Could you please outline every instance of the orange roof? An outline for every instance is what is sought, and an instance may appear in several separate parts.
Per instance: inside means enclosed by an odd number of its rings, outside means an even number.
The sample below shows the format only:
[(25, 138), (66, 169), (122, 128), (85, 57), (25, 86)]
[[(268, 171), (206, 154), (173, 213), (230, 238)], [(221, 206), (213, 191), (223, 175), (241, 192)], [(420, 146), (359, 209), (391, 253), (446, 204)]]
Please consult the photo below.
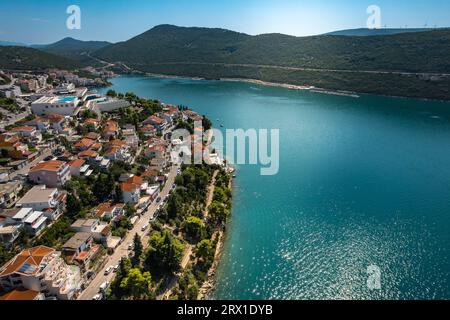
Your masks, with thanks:
[(111, 147), (115, 146), (118, 147), (127, 146), (127, 143), (125, 141), (117, 139), (109, 141), (106, 145), (107, 147)]
[(110, 200), (109, 202), (105, 202), (97, 206), (97, 208), (95, 211), (96, 216), (101, 217), (107, 212), (111, 212), (112, 211), (116, 208), (122, 208), (125, 206), (122, 204), (112, 204), (112, 202)]
[(22, 289), (16, 289), (0, 296), (0, 301), (4, 300), (4, 301), (8, 300), (10, 301), (14, 300), (23, 301), (32, 300), (36, 299), (37, 296), (40, 295), (40, 292), (21, 288)]
[(133, 183), (122, 183), (121, 186), (121, 190), (124, 192), (134, 192), (139, 189), (140, 189), (140, 186)]
[(76, 148), (80, 148), (84, 147), (88, 148), (94, 144), (94, 141), (90, 139), (84, 138), (80, 140), (74, 145)]
[(12, 273), (19, 272), (22, 266), (26, 264), (33, 266), (38, 267), (44, 258), (55, 251), (55, 249), (43, 246), (40, 246), (32, 248), (23, 250), (22, 252), (17, 255), (2, 267), (0, 274), (0, 276), (4, 276)]
[(114, 121), (110, 120), (108, 121), (107, 121), (105, 125), (104, 132), (114, 132), (118, 131), (119, 127), (118, 123)]
[(84, 164), (86, 161), (82, 159), (76, 159), (74, 160), (70, 162), (69, 161), (69, 165), (70, 167), (79, 168), (84, 165)]
[(138, 185), (142, 185), (143, 183), (143, 178), (138, 176), (134, 176), (130, 178), (127, 181), (127, 183), (137, 184)]
[(95, 158), (99, 155), (98, 154), (96, 151), (90, 150), (86, 150), (84, 151), (83, 151), (79, 153), (78, 152), (78, 157), (86, 157)]
[(150, 116), (147, 120), (144, 121), (144, 123), (150, 123), (148, 122), (152, 123), (161, 124), (165, 121), (164, 120), (158, 117), (154, 116)]
[(66, 163), (61, 161), (53, 160), (54, 161), (49, 161), (41, 163), (38, 164), (31, 169), (30, 172), (34, 172), (43, 170), (44, 171), (58, 171), (60, 170), (62, 166), (66, 165)]
[(19, 126), (14, 128), (13, 128), (9, 131), (32, 131), (36, 130), (36, 128), (32, 126)]

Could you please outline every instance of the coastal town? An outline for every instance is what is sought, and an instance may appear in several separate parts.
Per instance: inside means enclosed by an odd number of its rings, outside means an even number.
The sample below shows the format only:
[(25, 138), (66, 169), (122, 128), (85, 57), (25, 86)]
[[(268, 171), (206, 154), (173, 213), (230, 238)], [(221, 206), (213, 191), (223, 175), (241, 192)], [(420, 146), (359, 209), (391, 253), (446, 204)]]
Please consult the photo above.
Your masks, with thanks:
[[(206, 130), (212, 128), (209, 120), (186, 107), (165, 104), (159, 101), (141, 98), (132, 93), (118, 93), (111, 89), (101, 95), (95, 88), (108, 86), (113, 71), (88, 67), (78, 74), (64, 70), (48, 70), (44, 72), (0, 71), (0, 300), (80, 300), (203, 299), (213, 287), (215, 272), (223, 243), (225, 224), (231, 210), (231, 170), (219, 156), (208, 151), (208, 137), (196, 135), (198, 122)], [(208, 152), (215, 159), (214, 164), (187, 165), (174, 161), (172, 155), (184, 153), (186, 143), (200, 145), (200, 152)], [(191, 141), (185, 143), (173, 134), (175, 129), (186, 129), (191, 135)]]

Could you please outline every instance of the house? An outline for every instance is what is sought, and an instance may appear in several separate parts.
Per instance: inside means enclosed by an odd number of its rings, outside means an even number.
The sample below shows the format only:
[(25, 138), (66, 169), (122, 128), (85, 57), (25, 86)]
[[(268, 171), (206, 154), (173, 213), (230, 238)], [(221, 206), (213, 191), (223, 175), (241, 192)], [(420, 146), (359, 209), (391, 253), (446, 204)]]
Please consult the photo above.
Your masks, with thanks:
[(61, 161), (54, 160), (50, 161), (44, 162), (38, 164), (32, 168), (29, 172), (29, 180), (36, 184), (43, 184), (49, 187), (62, 187), (71, 178), (70, 169), (67, 163)]
[(8, 246), (12, 245), (14, 241), (18, 238), (23, 227), (23, 225), (19, 224), (6, 225), (2, 225), (1, 220), (7, 220), (4, 218), (0, 218), (0, 243), (2, 243)]
[(0, 152), (5, 153), (10, 157), (14, 159), (25, 159), (31, 156), (32, 153), (29, 151), (28, 146), (20, 141), (20, 137), (16, 134), (10, 133), (0, 134)]
[(124, 139), (127, 144), (128, 145), (135, 149), (138, 148), (139, 144), (139, 139), (134, 128), (127, 128), (129, 129), (124, 129), (122, 132)]
[(96, 129), (98, 129), (100, 125), (100, 121), (97, 119), (93, 118), (89, 118), (84, 121), (83, 125), (88, 126), (86, 125), (91, 125)]
[(21, 225), (30, 233), (34, 235), (38, 235), (40, 233), (44, 230), (48, 223), (48, 219), (44, 215), (44, 213), (40, 211), (36, 211), (31, 208), (22, 208), (10, 219), (15, 222), (15, 225)]
[(41, 300), (45, 300), (45, 295), (37, 291), (24, 289), (23, 288), (19, 288), (8, 292), (2, 295), (0, 295), (0, 301), (24, 301)]
[(55, 188), (48, 188), (43, 185), (38, 185), (40, 186), (35, 186), (30, 190), (17, 202), (16, 206), (20, 208), (33, 208), (31, 209), (44, 212), (44, 215), (52, 221), (56, 220), (65, 210), (66, 198), (66, 193), (62, 192)]
[(25, 140), (31, 142), (38, 143), (42, 141), (42, 136), (41, 132), (36, 129), (36, 127), (30, 126), (20, 126), (10, 129), (12, 130), (8, 130), (12, 133), (16, 133)]
[(139, 186), (141, 191), (145, 191), (146, 190), (148, 186), (148, 182), (143, 179), (142, 177), (136, 176), (132, 176), (125, 182), (129, 183), (134, 184)]
[(62, 247), (62, 252), (66, 260), (70, 263), (76, 262), (85, 268), (89, 262), (95, 257), (99, 250), (99, 246), (93, 245), (93, 234), (86, 232), (78, 232), (70, 238)]
[(156, 128), (152, 125), (149, 124), (144, 126), (139, 130), (143, 133), (143, 135), (146, 137), (152, 137), (156, 136), (157, 132)]
[(105, 145), (105, 150), (104, 157), (112, 161), (119, 161), (128, 162), (128, 163), (132, 161), (132, 156), (130, 152), (130, 147), (125, 141), (119, 140), (115, 139), (117, 140), (112, 140)]
[(97, 152), (93, 150), (86, 150), (79, 153), (78, 154), (78, 158), (86, 160), (88, 163), (92, 164), (96, 164), (96, 160), (99, 156), (98, 152)]
[(87, 138), (81, 138), (74, 146), (74, 148), (78, 151), (84, 151), (90, 149), (95, 143), (95, 141)]
[(108, 223), (102, 222), (98, 219), (80, 219), (71, 224), (71, 229), (75, 231), (75, 232), (90, 233), (95, 241), (103, 243), (107, 243), (108, 237), (111, 236), (111, 229)]
[(131, 183), (125, 182), (126, 183), (121, 183), (121, 189), (123, 197), (123, 201), (128, 204), (131, 203), (131, 204), (135, 204), (139, 203), (140, 196), (141, 190), (139, 185)]
[(164, 158), (166, 153), (166, 147), (163, 145), (152, 145), (145, 149), (144, 153), (145, 157), (152, 159), (155, 158)]
[(11, 208), (17, 201), (19, 196), (19, 192), (23, 189), (23, 185), (22, 182), (18, 181), (10, 181), (12, 182), (8, 182), (0, 184), (0, 208)]
[(110, 218), (112, 219), (123, 216), (125, 212), (124, 211), (124, 204), (114, 204), (111, 202), (106, 202), (97, 206), (97, 207), (95, 211), (95, 216), (99, 218)]
[(150, 125), (154, 126), (157, 130), (159, 132), (160, 132), (164, 131), (167, 125), (167, 121), (158, 117), (154, 116), (151, 116), (143, 122), (143, 125)]
[(35, 118), (25, 123), (25, 125), (29, 126), (33, 126), (37, 128), (39, 131), (44, 132), (48, 131), (51, 127), (51, 125), (49, 119), (42, 117), (35, 117)]
[(75, 298), (81, 287), (82, 283), (80, 269), (75, 266), (68, 266), (61, 257), (61, 253), (51, 248), (42, 246), (32, 248), (23, 250), (13, 258), (0, 268), (0, 287), (4, 291), (8, 292), (19, 289), (23, 289), (30, 290), (44, 294), (48, 297), (55, 297), (61, 300), (70, 300)]
[(119, 135), (119, 125), (116, 121), (110, 120), (108, 120), (105, 124), (102, 134), (104, 139), (106, 139), (108, 140), (112, 138), (116, 139)]
[(91, 171), (89, 164), (86, 164), (86, 160), (82, 159), (76, 159), (70, 162), (69, 161), (70, 172), (72, 176), (81, 177), (87, 177), (91, 175), (93, 171), (92, 169)]
[(52, 129), (61, 134), (68, 135), (72, 132), (71, 128), (69, 127), (68, 127), (65, 116), (59, 114), (53, 113), (49, 113), (41, 117), (42, 118), (48, 120), (50, 124)]

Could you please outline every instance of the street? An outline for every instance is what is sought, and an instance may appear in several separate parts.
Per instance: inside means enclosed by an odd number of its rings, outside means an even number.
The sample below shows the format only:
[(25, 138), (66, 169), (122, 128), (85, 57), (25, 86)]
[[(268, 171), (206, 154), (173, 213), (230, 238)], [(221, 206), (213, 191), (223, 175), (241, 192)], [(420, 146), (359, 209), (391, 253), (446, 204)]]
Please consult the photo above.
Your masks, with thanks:
[[(102, 283), (106, 281), (111, 282), (115, 276), (115, 273), (111, 273), (105, 277), (105, 270), (110, 266), (118, 265), (122, 257), (128, 257), (130, 250), (128, 250), (128, 245), (133, 242), (134, 235), (137, 234), (141, 237), (144, 248), (148, 247), (148, 238), (147, 234), (149, 230), (142, 231), (142, 227), (150, 222), (150, 219), (154, 216), (159, 204), (153, 202), (149, 207), (145, 213), (135, 225), (132, 230), (129, 231), (120, 245), (116, 249), (113, 255), (112, 255), (107, 258), (107, 262), (78, 298), (78, 300), (92, 300), (95, 295), (99, 293), (99, 289)], [(168, 195), (171, 188), (174, 183), (178, 167), (176, 166), (172, 166), (168, 178), (164, 187), (159, 196), (163, 199), (167, 195)]]

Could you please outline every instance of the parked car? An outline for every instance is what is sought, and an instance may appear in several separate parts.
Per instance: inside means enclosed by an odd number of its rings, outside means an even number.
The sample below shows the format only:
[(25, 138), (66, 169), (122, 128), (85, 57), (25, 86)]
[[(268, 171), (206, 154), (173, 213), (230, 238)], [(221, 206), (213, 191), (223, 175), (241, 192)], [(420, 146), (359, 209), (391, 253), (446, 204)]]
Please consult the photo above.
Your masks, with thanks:
[(110, 274), (114, 269), (114, 267), (112, 266), (110, 266), (105, 270), (104, 275), (106, 276)]
[(156, 203), (159, 203), (161, 201), (161, 197), (159, 197), (156, 199)]
[(132, 250), (133, 248), (133, 243), (129, 243), (128, 248), (128, 250)]
[(99, 291), (102, 292), (103, 292), (109, 287), (110, 283), (107, 281), (103, 283), (100, 285)]
[(96, 294), (93, 298), (92, 300), (101, 300), (102, 299), (102, 295), (100, 294)]
[(142, 225), (141, 231), (145, 231), (148, 227), (150, 225), (146, 224), (143, 226)]
[(118, 263), (117, 266), (116, 264), (113, 268), (114, 273), (115, 271), (116, 273), (119, 267)]

